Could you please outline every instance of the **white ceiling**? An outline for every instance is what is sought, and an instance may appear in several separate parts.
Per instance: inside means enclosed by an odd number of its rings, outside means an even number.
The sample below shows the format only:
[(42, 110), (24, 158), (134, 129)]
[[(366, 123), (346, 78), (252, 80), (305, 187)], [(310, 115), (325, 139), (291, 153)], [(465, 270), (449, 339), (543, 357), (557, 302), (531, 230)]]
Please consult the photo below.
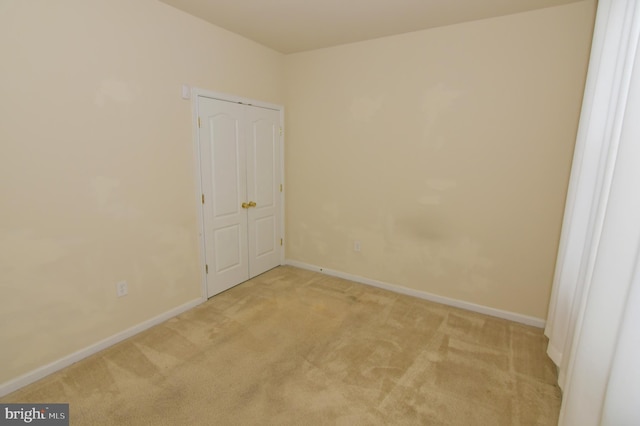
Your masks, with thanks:
[(292, 53), (398, 34), (469, 21), (505, 15), (570, 3), (578, 0), (159, 0), (195, 16), (283, 53)]

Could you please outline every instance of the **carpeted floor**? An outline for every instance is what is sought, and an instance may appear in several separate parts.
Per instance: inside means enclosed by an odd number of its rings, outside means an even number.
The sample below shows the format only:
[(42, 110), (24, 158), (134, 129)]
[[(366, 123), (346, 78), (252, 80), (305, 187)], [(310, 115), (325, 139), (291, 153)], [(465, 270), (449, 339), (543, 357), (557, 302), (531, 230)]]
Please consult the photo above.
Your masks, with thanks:
[(524, 425), (556, 425), (561, 397), (556, 381), (555, 367), (545, 354), (546, 339), (540, 329), (477, 314), (292, 267), (279, 267), (213, 298), (194, 309), (3, 398), (0, 402), (70, 402), (71, 425)]

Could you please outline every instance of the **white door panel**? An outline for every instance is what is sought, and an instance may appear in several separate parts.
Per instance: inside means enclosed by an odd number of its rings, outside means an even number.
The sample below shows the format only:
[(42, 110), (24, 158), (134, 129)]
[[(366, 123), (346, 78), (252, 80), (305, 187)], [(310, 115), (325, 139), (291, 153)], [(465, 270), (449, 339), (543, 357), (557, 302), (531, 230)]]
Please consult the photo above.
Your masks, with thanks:
[(219, 274), (228, 271), (229, 269), (242, 266), (241, 249), (242, 231), (240, 225), (233, 225), (226, 227), (214, 230), (214, 251), (216, 255), (215, 260), (215, 272)]
[(212, 296), (248, 279), (248, 258), (246, 210), (241, 207), (241, 203), (246, 199), (246, 152), (243, 140), (243, 109), (238, 105), (205, 98), (199, 98), (201, 164), (203, 192), (205, 196), (204, 210), (205, 250), (206, 261), (209, 266), (209, 275), (207, 281), (208, 295)]
[(249, 257), (250, 275), (255, 276), (280, 264), (280, 229), (279, 176), (280, 164), (279, 141), (279, 115), (277, 111), (259, 108), (251, 108), (247, 110), (249, 126), (247, 151), (249, 168), (247, 169), (248, 185), (247, 189), (249, 198), (256, 202), (256, 207), (249, 209), (248, 225), (249, 239)]
[(268, 216), (255, 220), (255, 250), (256, 248), (255, 256), (260, 257), (268, 255), (276, 250), (274, 231), (276, 228), (273, 216)]
[[(280, 113), (276, 110), (251, 106), (198, 96), (198, 110), (200, 121), (199, 136), (202, 188), (205, 199), (203, 210), (204, 222), (205, 256), (208, 267), (207, 288), (210, 297), (280, 264), (281, 253), (280, 138)], [(252, 206), (243, 208), (243, 202)]]
[[(241, 187), (244, 182), (239, 182), (241, 174), (246, 175), (242, 162), (244, 156), (239, 145), (239, 126), (238, 119), (226, 114), (211, 117), (209, 121), (211, 134), (210, 138), (211, 144), (211, 162), (213, 170), (213, 198), (214, 217), (220, 218), (226, 215), (239, 213), (239, 197), (246, 192)], [(223, 185), (216, 185), (217, 182), (223, 182)]]

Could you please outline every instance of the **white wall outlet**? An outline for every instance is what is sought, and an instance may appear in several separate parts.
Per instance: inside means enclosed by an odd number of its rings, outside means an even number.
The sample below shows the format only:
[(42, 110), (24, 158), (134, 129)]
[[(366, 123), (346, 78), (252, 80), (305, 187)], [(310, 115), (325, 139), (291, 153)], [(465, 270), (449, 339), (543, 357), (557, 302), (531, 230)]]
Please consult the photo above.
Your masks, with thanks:
[(117, 288), (117, 296), (120, 297), (124, 296), (128, 294), (128, 283), (125, 281), (120, 281), (122, 282), (118, 282), (116, 286)]
[(353, 251), (356, 252), (360, 252), (361, 250), (361, 242), (356, 240), (355, 242), (354, 240)]

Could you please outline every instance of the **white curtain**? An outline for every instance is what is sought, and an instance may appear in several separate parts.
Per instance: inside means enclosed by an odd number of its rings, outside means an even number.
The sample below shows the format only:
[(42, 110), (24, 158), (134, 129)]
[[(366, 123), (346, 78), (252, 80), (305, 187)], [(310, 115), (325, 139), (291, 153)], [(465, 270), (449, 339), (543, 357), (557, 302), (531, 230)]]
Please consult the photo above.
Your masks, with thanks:
[(590, 61), (574, 157), (553, 287), (545, 332), (549, 339), (548, 354), (559, 367), (559, 383), (564, 392), (560, 418), (560, 425), (640, 425), (640, 262), (640, 63), (636, 63), (640, 26), (640, 8), (637, 0), (599, 0)]

